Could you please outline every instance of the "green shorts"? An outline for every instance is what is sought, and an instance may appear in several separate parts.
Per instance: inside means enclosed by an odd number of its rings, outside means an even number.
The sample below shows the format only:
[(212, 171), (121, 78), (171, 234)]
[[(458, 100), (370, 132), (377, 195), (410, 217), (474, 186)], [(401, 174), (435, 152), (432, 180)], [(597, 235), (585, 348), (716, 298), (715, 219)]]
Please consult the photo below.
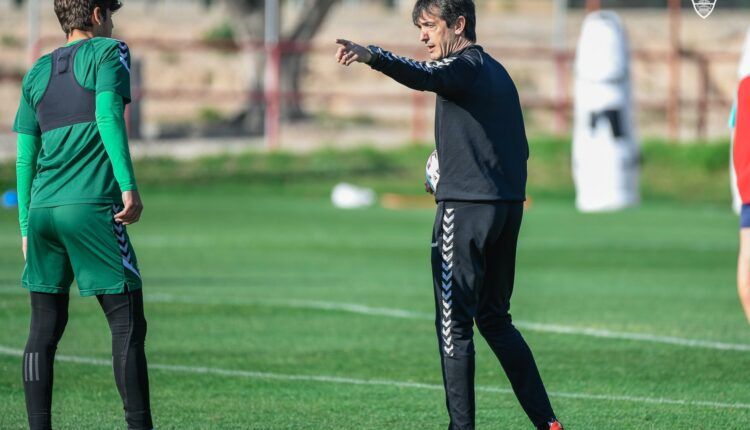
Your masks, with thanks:
[(30, 209), (29, 218), (27, 259), (22, 279), (23, 286), (33, 292), (67, 294), (74, 278), (82, 296), (123, 293), (127, 291), (140, 289), (142, 284), (135, 254), (124, 226), (115, 222), (113, 216), (119, 208), (109, 204), (74, 204), (62, 206)]

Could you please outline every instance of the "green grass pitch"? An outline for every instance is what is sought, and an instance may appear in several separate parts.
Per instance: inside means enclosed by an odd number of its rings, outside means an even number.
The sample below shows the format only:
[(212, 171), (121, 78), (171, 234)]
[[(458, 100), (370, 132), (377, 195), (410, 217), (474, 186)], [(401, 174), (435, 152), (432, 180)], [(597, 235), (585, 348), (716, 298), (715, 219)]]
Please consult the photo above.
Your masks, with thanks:
[[(143, 221), (130, 230), (144, 277), (149, 334), (147, 340), (154, 416), (159, 429), (441, 429), (447, 426), (432, 315), (433, 302), (429, 268), (430, 231), (434, 213), (429, 210), (391, 211), (379, 208), (353, 211), (335, 210), (328, 201), (329, 184), (305, 185), (203, 185), (190, 189), (146, 189)], [(579, 215), (569, 200), (538, 197), (526, 215), (520, 243), (517, 278), (512, 311), (536, 357), (556, 411), (569, 429), (750, 429), (750, 330), (742, 314), (734, 291), (738, 220), (724, 207), (648, 202), (638, 209), (606, 215)], [(56, 429), (124, 429), (121, 406), (108, 362), (110, 333), (95, 299), (80, 299), (74, 289), (70, 322), (58, 351), (53, 410)], [(25, 425), (20, 356), (28, 328), (28, 298), (17, 282), (22, 268), (15, 211), (0, 211), (0, 429), (22, 429)], [(481, 337), (477, 337), (477, 420), (479, 429), (531, 429), (496, 361)]]

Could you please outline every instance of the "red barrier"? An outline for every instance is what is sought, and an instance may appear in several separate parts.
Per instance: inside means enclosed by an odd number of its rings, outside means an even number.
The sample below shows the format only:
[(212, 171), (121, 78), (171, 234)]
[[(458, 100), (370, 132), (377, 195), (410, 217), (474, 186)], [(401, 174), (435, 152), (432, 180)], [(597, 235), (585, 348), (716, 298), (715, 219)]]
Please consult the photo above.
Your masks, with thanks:
[[(730, 107), (732, 99), (713, 95), (710, 90), (711, 74), (709, 64), (739, 62), (739, 53), (729, 51), (703, 51), (699, 53), (678, 51), (674, 47), (663, 50), (631, 50), (633, 62), (660, 63), (669, 68), (671, 86), (668, 97), (662, 100), (648, 99), (636, 100), (640, 110), (668, 112), (670, 134), (675, 133), (679, 125), (679, 117), (684, 108), (694, 108), (697, 115), (695, 136), (703, 139), (706, 135), (708, 111), (710, 107)], [(281, 91), (271, 91), (266, 94), (246, 91), (218, 90), (203, 88), (146, 88), (134, 96), (134, 100), (150, 99), (155, 100), (198, 100), (215, 103), (257, 102), (266, 103), (272, 107), (284, 100), (294, 99), (298, 100), (313, 99), (331, 100), (340, 97), (368, 100), (375, 98), (381, 103), (411, 103), (413, 109), (411, 134), (414, 139), (429, 139), (426, 119), (431, 111), (426, 95), (405, 90), (397, 94), (340, 93), (333, 89), (304, 91), (297, 93), (285, 93)], [(552, 47), (512, 47), (497, 45), (483, 45), (488, 52), (511, 63), (514, 59), (548, 62), (551, 70), (555, 70), (556, 91), (548, 97), (525, 95), (521, 97), (524, 108), (546, 110), (555, 112), (555, 131), (560, 134), (569, 133), (573, 103), (570, 92), (572, 85), (572, 68), (575, 52), (571, 50), (561, 51)], [(206, 41), (196, 39), (133, 37), (127, 40), (135, 52), (151, 50), (162, 51), (202, 50), (256, 53), (266, 50), (263, 41), (247, 41), (239, 43), (231, 41)], [(331, 43), (296, 42), (282, 41), (273, 52), (277, 63), (285, 55), (302, 53), (333, 56), (336, 47)], [(697, 99), (690, 100), (679, 97), (678, 74), (680, 62), (695, 62), (700, 73), (700, 93)], [(418, 58), (424, 58), (424, 51), (411, 44), (384, 44), (384, 48)], [(23, 77), (18, 73), (0, 73), (0, 81), (20, 81)], [(57, 37), (45, 37), (40, 44), (45, 47), (55, 47), (61, 40)]]

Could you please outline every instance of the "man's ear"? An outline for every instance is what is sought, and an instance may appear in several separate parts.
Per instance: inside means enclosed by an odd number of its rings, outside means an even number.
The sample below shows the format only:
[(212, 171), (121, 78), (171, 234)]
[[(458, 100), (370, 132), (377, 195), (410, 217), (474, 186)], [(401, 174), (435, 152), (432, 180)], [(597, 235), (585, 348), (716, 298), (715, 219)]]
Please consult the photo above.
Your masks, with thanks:
[(466, 18), (463, 16), (459, 16), (454, 24), (455, 28), (454, 30), (456, 35), (459, 35), (463, 33), (465, 29), (466, 25)]
[(99, 6), (96, 6), (93, 11), (92, 14), (92, 23), (96, 25), (101, 26), (106, 22), (106, 15)]

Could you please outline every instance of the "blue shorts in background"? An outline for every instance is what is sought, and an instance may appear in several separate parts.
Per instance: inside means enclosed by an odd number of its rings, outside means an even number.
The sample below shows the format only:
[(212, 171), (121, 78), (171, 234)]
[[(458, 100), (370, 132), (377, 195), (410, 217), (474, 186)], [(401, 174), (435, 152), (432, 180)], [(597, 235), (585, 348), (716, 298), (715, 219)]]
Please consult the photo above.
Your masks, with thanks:
[(740, 215), (740, 227), (743, 228), (750, 228), (750, 204), (743, 204), (741, 208)]

